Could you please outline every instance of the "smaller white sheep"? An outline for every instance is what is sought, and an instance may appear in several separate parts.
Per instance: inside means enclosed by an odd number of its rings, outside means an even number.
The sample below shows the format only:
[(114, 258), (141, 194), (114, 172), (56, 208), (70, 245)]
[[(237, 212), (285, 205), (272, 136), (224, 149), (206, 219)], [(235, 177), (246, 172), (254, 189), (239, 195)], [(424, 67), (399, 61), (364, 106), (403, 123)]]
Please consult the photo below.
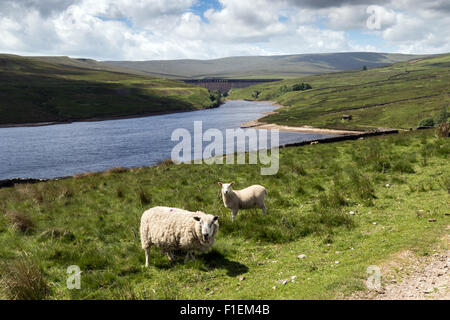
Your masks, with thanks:
[(234, 184), (234, 182), (228, 183), (229, 184), (218, 182), (222, 189), (221, 188), (222, 197), (224, 205), (232, 211), (232, 221), (234, 222), (239, 209), (243, 209), (258, 208), (262, 209), (262, 214), (267, 214), (267, 209), (265, 205), (265, 198), (267, 194), (267, 190), (263, 186), (259, 185), (253, 185), (244, 189), (240, 190), (233, 190), (232, 187)]
[(142, 247), (145, 251), (145, 266), (148, 267), (149, 261), (149, 248), (154, 245), (161, 249), (163, 253), (167, 253), (170, 261), (174, 259), (173, 251), (187, 251), (185, 263), (190, 256), (194, 260), (194, 252), (202, 253), (206, 251), (214, 244), (215, 238), (219, 228), (218, 217), (198, 211), (192, 212), (176, 208), (162, 207), (154, 207), (144, 212), (141, 218), (140, 231), (141, 243)]

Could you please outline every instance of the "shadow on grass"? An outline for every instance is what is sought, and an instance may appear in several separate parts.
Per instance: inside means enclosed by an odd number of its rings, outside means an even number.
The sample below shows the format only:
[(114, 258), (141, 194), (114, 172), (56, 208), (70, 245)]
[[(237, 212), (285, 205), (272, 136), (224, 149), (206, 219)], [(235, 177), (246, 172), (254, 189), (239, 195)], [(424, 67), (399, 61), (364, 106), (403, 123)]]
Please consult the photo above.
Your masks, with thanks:
[(167, 270), (180, 266), (186, 265), (187, 266), (191, 266), (205, 272), (214, 270), (215, 269), (226, 269), (227, 275), (231, 277), (234, 277), (248, 272), (249, 268), (245, 265), (239, 262), (231, 261), (220, 252), (214, 249), (206, 254), (196, 255), (196, 261), (188, 261), (185, 265), (184, 261), (184, 255), (178, 252), (175, 260), (171, 262), (165, 258), (164, 260), (160, 259), (153, 265), (157, 268)]
[(205, 267), (208, 271), (214, 269), (227, 269), (227, 276), (234, 277), (248, 272), (249, 268), (245, 265), (239, 262), (228, 260), (223, 254), (216, 250), (212, 250), (212, 251), (202, 256), (202, 258)]

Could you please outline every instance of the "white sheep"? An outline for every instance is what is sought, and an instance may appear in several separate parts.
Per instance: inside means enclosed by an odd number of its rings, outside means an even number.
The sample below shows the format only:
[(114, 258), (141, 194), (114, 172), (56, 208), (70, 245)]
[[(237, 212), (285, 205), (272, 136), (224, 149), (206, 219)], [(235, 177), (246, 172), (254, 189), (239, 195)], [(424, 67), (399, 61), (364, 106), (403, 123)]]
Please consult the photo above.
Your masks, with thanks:
[(163, 253), (167, 253), (170, 261), (174, 259), (173, 251), (187, 251), (185, 263), (190, 256), (194, 260), (194, 251), (202, 253), (209, 249), (213, 244), (219, 228), (218, 217), (198, 211), (192, 212), (176, 208), (162, 207), (153, 207), (142, 214), (140, 228), (140, 234), (142, 247), (145, 251), (145, 266), (148, 267), (149, 251), (152, 244), (161, 249)]
[(234, 184), (234, 182), (229, 183), (229, 184), (218, 182), (222, 189), (221, 188), (222, 197), (224, 205), (232, 211), (232, 221), (234, 221), (239, 209), (246, 209), (258, 207), (258, 208), (262, 209), (262, 214), (267, 214), (267, 209), (265, 205), (265, 198), (267, 194), (267, 190), (263, 186), (259, 185), (253, 185), (244, 189), (240, 190), (233, 190), (232, 187)]

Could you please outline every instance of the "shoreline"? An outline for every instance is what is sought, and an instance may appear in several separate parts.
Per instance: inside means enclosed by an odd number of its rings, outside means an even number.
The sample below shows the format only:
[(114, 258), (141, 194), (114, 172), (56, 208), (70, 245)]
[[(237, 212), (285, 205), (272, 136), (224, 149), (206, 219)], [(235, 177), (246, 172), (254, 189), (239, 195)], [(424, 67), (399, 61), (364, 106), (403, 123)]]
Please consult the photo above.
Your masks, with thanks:
[(343, 130), (333, 129), (329, 129), (306, 126), (297, 127), (284, 125), (280, 125), (272, 123), (261, 122), (260, 119), (268, 115), (277, 113), (277, 110), (286, 107), (276, 102), (270, 101), (256, 101), (259, 102), (270, 102), (279, 109), (269, 112), (264, 113), (263, 116), (255, 120), (252, 120), (247, 122), (241, 123), (240, 128), (249, 128), (270, 130), (277, 129), (280, 131), (289, 132), (295, 132), (312, 133), (325, 134), (348, 135), (359, 135), (365, 133), (366, 131)]
[(58, 121), (38, 122), (11, 124), (0, 124), (0, 128), (7, 128), (30, 127), (35, 127), (55, 125), (64, 124), (69, 124), (79, 122), (97, 122), (113, 120), (118, 120), (140, 118), (162, 115), (178, 113), (190, 112), (210, 109), (218, 107), (208, 107), (206, 108), (197, 109), (181, 110), (177, 110), (154, 112), (145, 113), (130, 115), (104, 116), (95, 117), (89, 118), (79, 118), (67, 120)]
[(355, 131), (345, 130), (327, 129), (319, 128), (308, 126), (297, 127), (282, 125), (273, 124), (269, 123), (259, 122), (259, 120), (255, 120), (240, 124), (242, 128), (249, 128), (270, 130), (277, 129), (280, 131), (289, 132), (296, 132), (325, 134), (348, 135), (356, 135), (361, 134), (366, 132), (364, 131)]

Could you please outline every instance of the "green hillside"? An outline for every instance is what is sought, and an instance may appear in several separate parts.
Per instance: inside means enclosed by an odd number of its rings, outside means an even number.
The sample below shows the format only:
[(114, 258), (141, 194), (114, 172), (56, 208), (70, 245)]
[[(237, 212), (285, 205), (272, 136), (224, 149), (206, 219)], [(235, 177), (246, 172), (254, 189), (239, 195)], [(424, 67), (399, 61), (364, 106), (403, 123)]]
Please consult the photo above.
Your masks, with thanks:
[(102, 119), (110, 117), (115, 117), (190, 110), (210, 107), (212, 104), (207, 89), (192, 86), (181, 82), (150, 77), (143, 75), (126, 73), (118, 68), (115, 72), (108, 66), (109, 70), (100, 70), (102, 64), (89, 61), (82, 61), (66, 58), (31, 58), (12, 55), (0, 55), (0, 125), (45, 122), (82, 120), (91, 118)]
[(97, 61), (93, 59), (83, 58), (72, 58), (65, 56), (31, 56), (30, 58), (44, 62), (52, 64), (57, 64), (59, 65), (76, 67), (86, 69), (94, 69), (102, 71), (107, 71), (125, 73), (141, 75), (148, 76), (148, 73), (143, 72), (133, 69), (118, 67), (110, 65)]
[[(297, 126), (308, 125), (318, 127), (341, 129), (363, 129), (368, 130), (380, 127), (399, 128), (404, 129), (415, 128), (421, 120), (431, 117), (435, 119), (441, 117), (450, 102), (450, 54), (398, 63), (386, 67), (382, 67), (361, 71), (340, 72), (322, 75), (318, 75), (263, 84), (241, 89), (233, 90), (230, 99), (251, 99), (275, 101), (286, 107), (280, 109), (278, 113), (265, 117), (261, 121), (279, 124)], [(302, 91), (292, 91), (292, 85), (306, 83), (311, 85), (313, 89)], [(351, 115), (353, 119), (349, 121), (341, 120), (343, 115)]]
[(365, 64), (368, 68), (382, 66), (424, 56), (396, 54), (361, 52), (352, 52), (350, 53), (308, 54), (273, 56), (259, 56), (229, 57), (220, 59), (204, 60), (194, 60), (190, 59), (178, 60), (138, 61), (105, 61), (104, 63), (112, 66), (138, 70), (160, 77), (185, 78), (205, 78), (210, 77), (233, 78), (288, 78), (346, 70), (360, 70)]

